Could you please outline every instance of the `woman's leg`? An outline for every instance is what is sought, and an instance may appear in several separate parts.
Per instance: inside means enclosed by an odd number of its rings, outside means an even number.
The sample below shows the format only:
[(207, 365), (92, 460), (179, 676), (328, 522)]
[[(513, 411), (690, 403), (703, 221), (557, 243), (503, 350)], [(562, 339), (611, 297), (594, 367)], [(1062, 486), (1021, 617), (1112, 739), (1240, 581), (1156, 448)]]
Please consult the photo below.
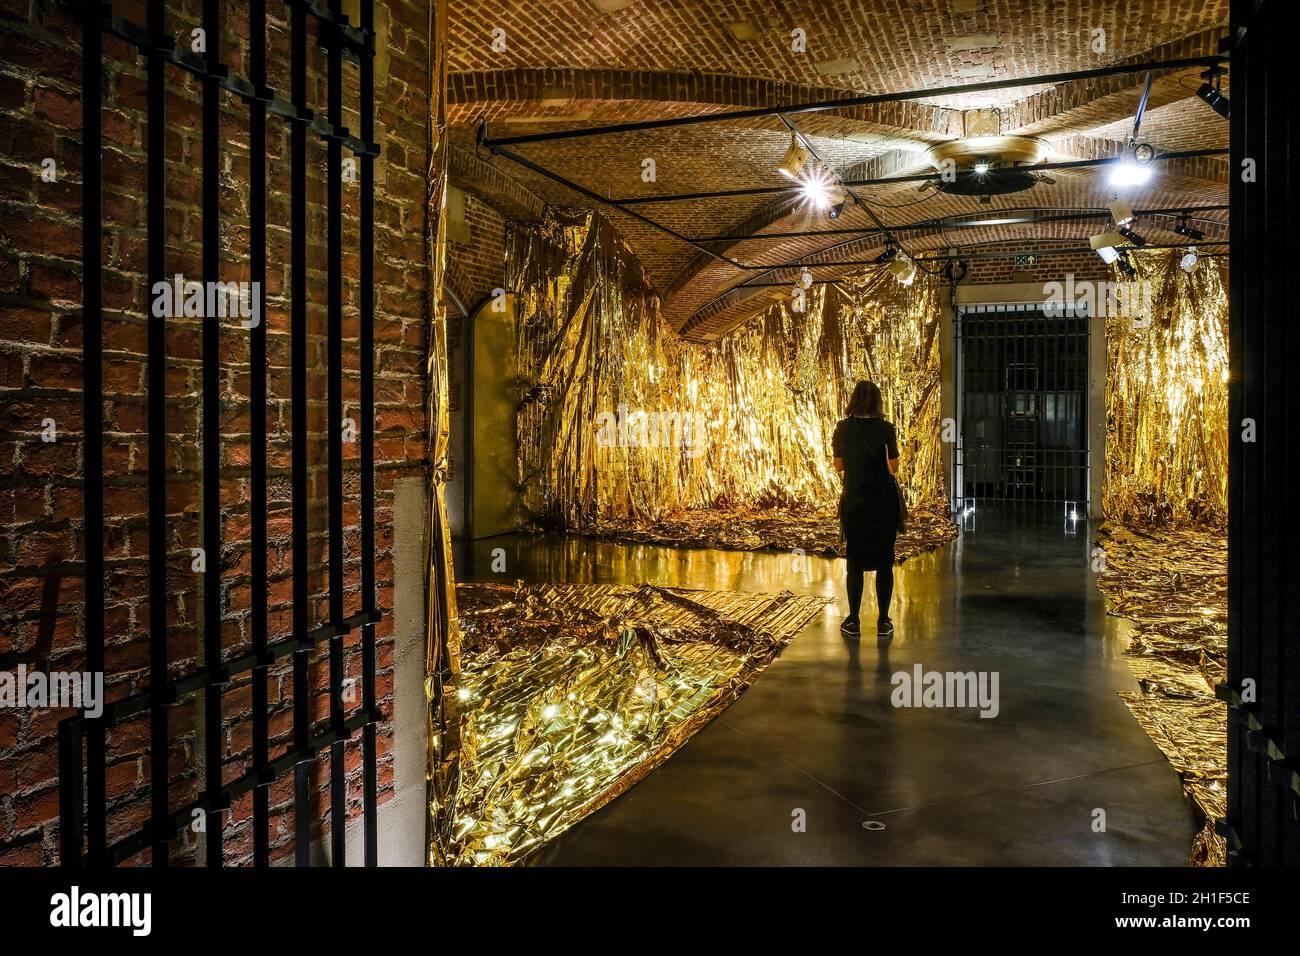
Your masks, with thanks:
[(854, 619), (858, 618), (864, 587), (864, 577), (865, 569), (851, 557), (847, 559), (846, 586), (849, 605), (849, 616)]
[[(875, 586), (878, 604), (878, 620), (883, 621), (888, 619), (893, 589), (894, 580), (893, 575), (894, 569), (892, 564), (888, 564), (876, 570)], [(859, 584), (859, 597), (861, 592), (861, 584)]]

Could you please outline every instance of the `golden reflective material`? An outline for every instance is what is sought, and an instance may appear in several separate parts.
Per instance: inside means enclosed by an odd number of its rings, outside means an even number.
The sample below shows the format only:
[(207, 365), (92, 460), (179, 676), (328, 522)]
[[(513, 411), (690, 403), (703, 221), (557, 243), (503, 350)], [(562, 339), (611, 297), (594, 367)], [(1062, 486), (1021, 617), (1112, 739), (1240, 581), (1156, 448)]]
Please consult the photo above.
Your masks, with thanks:
[(430, 321), (426, 360), (429, 478), (427, 497), (429, 523), (425, 558), (426, 592), (426, 664), (425, 687), (430, 725), (427, 778), (429, 802), (430, 864), (442, 863), (441, 850), (451, 819), (447, 810), (453, 800), (457, 783), (459, 747), (459, 722), (452, 697), (446, 691), (459, 667), (455, 590), (445, 496), (449, 438), (446, 315), (443, 299), (446, 241), (445, 207), (447, 152), (445, 105), (447, 15), (446, 0), (430, 4), (431, 71), (430, 80), (431, 100), (429, 190), (426, 212), (425, 249), (431, 272), (428, 302)]
[(1136, 624), (1125, 658), (1141, 687), (1140, 692), (1121, 694), (1130, 710), (1182, 778), (1185, 790), (1206, 816), (1206, 827), (1198, 838), (1191, 863), (1205, 865), (1223, 865), (1225, 849), (1222, 839), (1212, 832), (1213, 821), (1225, 814), (1227, 769), (1227, 705), (1214, 698), (1214, 686), (1226, 678), (1227, 616), (1226, 537), (1217, 532), (1188, 529), (1140, 530), (1106, 526), (1099, 539), (1107, 560), (1099, 585), (1110, 601), (1110, 612), (1133, 620)]
[(1120, 286), (1140, 291), (1134, 308), (1112, 307), (1106, 321), (1108, 355), (1106, 468), (1103, 495), (1104, 512), (1113, 519), (1141, 527), (1172, 525), (1226, 528), (1227, 498), (1227, 267), (1226, 260), (1202, 258), (1190, 275), (1177, 266), (1181, 252), (1129, 252), (1140, 285)]
[(710, 345), (686, 342), (663, 322), (656, 299), (630, 253), (605, 219), (587, 211), (552, 214), (544, 223), (515, 225), (508, 240), (508, 285), (516, 297), (521, 398), (518, 438), (522, 506), (533, 527), (729, 548), (772, 537), (775, 546), (825, 551), (838, 530), (833, 514), (840, 482), (832, 467), (831, 434), (856, 380), (869, 377), (881, 385), (887, 416), (897, 425), (902, 453), (900, 479), (913, 508), (932, 519), (919, 521), (917, 536), (934, 531), (936, 544), (952, 537), (952, 525), (937, 518), (945, 509), (939, 407), (939, 279), (922, 275), (906, 287), (884, 271), (790, 292), (792, 297)]
[(438, 832), (440, 862), (463, 865), (507, 865), (516, 863), (585, 816), (629, 789), (740, 695), (800, 630), (830, 602), (820, 597), (619, 585), (518, 585), (462, 584), (457, 588), (462, 642), (456, 698), (462, 724), (459, 781), (451, 809), (452, 829)]
[(1113, 523), (1102, 530), (1100, 541), (1107, 561), (1099, 582), (1113, 613), (1134, 620), (1136, 627), (1125, 657), (1142, 690), (1121, 695), (1137, 720), (1182, 777), (1184, 788), (1205, 815), (1207, 823), (1194, 844), (1190, 862), (1197, 865), (1224, 865), (1225, 842), (1213, 832), (1213, 820), (1224, 815), (1227, 777), (1226, 706), (1214, 698), (1214, 686), (1226, 677), (1227, 585), (1227, 266), (1223, 259), (1201, 259), (1191, 274), (1178, 267), (1182, 252), (1129, 252), (1136, 274), (1138, 298), (1108, 312), (1107, 450), (1103, 501)]

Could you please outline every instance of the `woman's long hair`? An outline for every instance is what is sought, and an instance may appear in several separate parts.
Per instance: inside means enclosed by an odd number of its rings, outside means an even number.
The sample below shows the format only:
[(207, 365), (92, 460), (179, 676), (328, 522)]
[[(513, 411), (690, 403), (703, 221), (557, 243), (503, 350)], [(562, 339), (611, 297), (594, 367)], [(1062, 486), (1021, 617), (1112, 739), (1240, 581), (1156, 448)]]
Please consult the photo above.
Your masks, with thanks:
[(845, 411), (845, 417), (857, 416), (871, 418), (883, 418), (883, 402), (880, 390), (874, 382), (864, 380), (857, 382)]

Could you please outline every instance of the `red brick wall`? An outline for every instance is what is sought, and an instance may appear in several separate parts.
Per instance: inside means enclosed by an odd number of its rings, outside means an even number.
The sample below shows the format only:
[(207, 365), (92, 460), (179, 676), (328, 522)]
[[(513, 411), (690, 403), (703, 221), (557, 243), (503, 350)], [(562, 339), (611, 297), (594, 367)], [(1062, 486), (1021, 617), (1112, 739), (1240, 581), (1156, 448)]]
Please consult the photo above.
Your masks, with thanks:
[[(981, 247), (978, 251), (982, 255), (1005, 250), (1006, 255), (993, 258), (971, 259), (963, 283), (967, 285), (1030, 282), (1039, 283), (1064, 282), (1066, 276), (1072, 274), (1077, 279), (1100, 280), (1110, 278), (1110, 270), (1095, 252), (1088, 251), (1068, 254), (1050, 254), (1051, 244), (1040, 241), (1033, 242), (1010, 242)], [(1017, 265), (1016, 256), (1022, 253), (1033, 255), (1034, 263)], [(1071, 241), (1061, 244), (1067, 248), (1078, 248), (1087, 242)]]
[[(0, 545), (0, 650), (5, 666), (47, 658), (51, 669), (78, 670), (84, 659), (80, 266), (80, 26), (54, 2), (0, 0)], [(147, 687), (147, 507), (145, 207), (144, 60), (123, 42), (105, 37), (104, 298), (106, 635), (108, 698), (117, 698)], [(427, 278), (422, 240), (427, 141), (426, 8), (414, 0), (378, 3), (377, 133), (384, 150), (376, 165), (376, 348), (377, 576), (380, 607), (392, 608), (392, 488), (396, 478), (421, 475), (424, 461), (423, 378)], [(250, 608), (248, 336), (236, 323), (222, 330), (223, 649), (231, 655), (247, 651), (253, 614), (266, 613), (271, 640), (290, 634), (291, 548), (289, 502), (289, 262), (288, 129), (269, 118), (268, 422), (270, 607)], [(197, 320), (168, 320), (169, 657), (176, 674), (198, 666), (202, 587), (189, 565), (199, 521), (200, 331)], [(0, 864), (56, 863), (58, 853), (55, 727), (70, 711), (0, 710)], [(312, 624), (325, 619), (324, 144), (309, 135), (310, 384)], [(169, 66), (167, 147), (168, 271), (200, 279), (200, 92), (195, 80)], [(247, 107), (222, 94), (222, 280), (247, 279)], [(148, 730), (142, 721), (115, 728), (109, 739), (110, 842), (148, 818)], [(357, 186), (344, 185), (344, 415), (358, 417)], [(189, 698), (171, 710), (171, 805), (176, 808), (201, 792), (200, 700)], [(251, 691), (246, 674), (225, 689), (222, 706), (226, 779), (236, 778), (251, 765)], [(347, 444), (345, 488), (346, 610), (359, 610), (358, 445)], [(272, 760), (287, 747), (291, 732), (292, 682), (283, 667), (271, 675)], [(272, 790), (272, 845), (276, 859), (292, 851), (292, 777), (285, 777)], [(223, 59), (241, 73), (248, 34), (245, 5), (231, 0), (224, 6)], [(225, 819), (227, 863), (247, 862), (251, 854), (251, 798), (243, 799)], [(271, 84), (287, 92), (288, 32), (283, 5), (269, 3)], [(380, 623), (378, 695), (389, 719), (392, 711), (392, 618)], [(328, 757), (317, 763), (318, 792), (311, 809), (318, 834), (329, 829)], [(315, 719), (329, 714), (324, 649), (310, 671)], [(391, 727), (385, 722), (379, 734), (381, 802), (392, 796)], [(360, 741), (347, 747), (349, 813), (360, 812)], [(168, 26), (179, 37), (201, 22), (196, 0), (169, 9)], [(357, 70), (344, 64), (345, 125), (356, 129)], [(312, 43), (313, 105), (323, 105), (323, 55)], [(359, 634), (348, 638), (348, 674), (360, 676)], [(42, 183), (39, 163), (48, 156), (58, 163), (58, 181)], [(116, 11), (143, 23), (143, 4), (117, 1)], [(57, 421), (57, 442), (43, 442), (39, 433), (45, 417)], [(172, 844), (178, 858), (191, 856), (192, 833)]]

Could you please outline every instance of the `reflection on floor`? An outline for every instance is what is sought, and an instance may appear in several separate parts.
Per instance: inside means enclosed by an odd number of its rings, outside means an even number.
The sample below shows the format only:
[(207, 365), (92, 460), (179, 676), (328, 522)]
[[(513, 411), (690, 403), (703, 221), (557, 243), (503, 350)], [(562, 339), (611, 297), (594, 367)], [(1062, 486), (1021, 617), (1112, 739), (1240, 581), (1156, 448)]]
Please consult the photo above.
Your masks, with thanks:
[[(836, 599), (739, 700), (641, 783), (542, 850), (533, 861), (541, 864), (1058, 865), (1183, 865), (1198, 826), (1176, 775), (1116, 694), (1137, 687), (1121, 657), (1128, 623), (1107, 615), (1090, 566), (1088, 528), (1004, 520), (982, 513), (953, 545), (912, 559), (895, 571), (894, 640), (884, 647), (868, 636), (853, 644), (840, 637), (842, 561), (784, 554), (691, 550), (571, 538), (512, 535), (457, 546), (456, 565), (459, 580), (631, 583), (824, 595)], [(895, 708), (891, 676), (919, 665), (926, 671), (999, 672), (999, 713), (988, 720), (972, 708)]]

